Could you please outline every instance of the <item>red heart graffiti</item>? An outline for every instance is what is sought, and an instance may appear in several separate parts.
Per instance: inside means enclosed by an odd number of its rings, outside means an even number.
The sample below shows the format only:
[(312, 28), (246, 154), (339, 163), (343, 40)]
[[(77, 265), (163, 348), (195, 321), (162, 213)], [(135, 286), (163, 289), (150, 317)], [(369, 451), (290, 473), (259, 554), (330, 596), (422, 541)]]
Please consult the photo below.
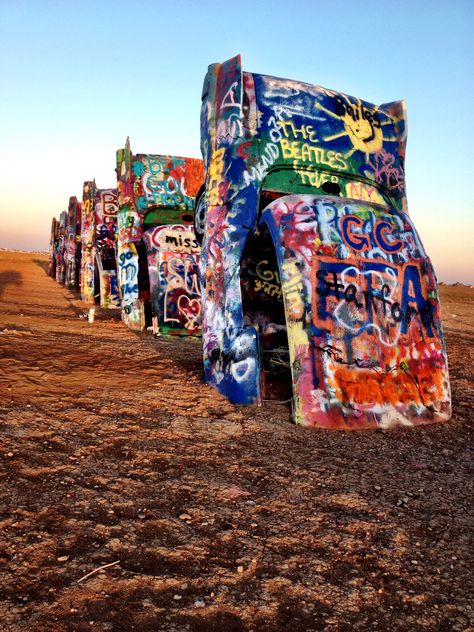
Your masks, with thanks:
[(201, 314), (201, 301), (195, 298), (191, 299), (185, 295), (181, 295), (178, 300), (178, 310), (185, 315), (186, 318), (193, 320)]

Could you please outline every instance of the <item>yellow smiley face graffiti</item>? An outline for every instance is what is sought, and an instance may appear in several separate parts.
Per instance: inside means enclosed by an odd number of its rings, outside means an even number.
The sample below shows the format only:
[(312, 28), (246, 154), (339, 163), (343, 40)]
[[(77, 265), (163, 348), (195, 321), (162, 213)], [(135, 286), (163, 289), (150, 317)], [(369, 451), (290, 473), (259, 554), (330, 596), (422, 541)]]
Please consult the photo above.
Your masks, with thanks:
[(347, 136), (354, 148), (343, 156), (348, 159), (355, 151), (360, 151), (366, 154), (367, 161), (370, 154), (380, 151), (384, 141), (395, 140), (395, 138), (389, 137), (384, 137), (382, 127), (391, 124), (390, 120), (382, 122), (380, 114), (377, 107), (370, 109), (364, 105), (359, 99), (354, 103), (345, 95), (334, 95), (334, 111), (330, 111), (319, 103), (316, 104), (317, 109), (322, 110), (331, 117), (343, 122), (344, 126), (344, 131), (338, 133), (324, 138), (324, 141), (329, 141)]
[(365, 120), (358, 120), (354, 121), (349, 115), (344, 115), (344, 122), (345, 128), (354, 147), (366, 153), (371, 153), (381, 149), (383, 142), (381, 127), (375, 127), (371, 121)]

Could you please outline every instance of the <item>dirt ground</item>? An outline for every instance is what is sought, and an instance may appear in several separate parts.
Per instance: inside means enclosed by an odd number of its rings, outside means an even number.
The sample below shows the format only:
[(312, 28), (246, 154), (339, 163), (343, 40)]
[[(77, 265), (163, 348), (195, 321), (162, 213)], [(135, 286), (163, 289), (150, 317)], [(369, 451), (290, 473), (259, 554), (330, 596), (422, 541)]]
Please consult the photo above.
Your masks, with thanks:
[(46, 275), (47, 256), (0, 251), (0, 630), (33, 632), (164, 631), (242, 632), (465, 631), (474, 629), (471, 532), (474, 459), (472, 440), (474, 317), (474, 290), (460, 287), (441, 287), (453, 396), (453, 419), (445, 425), (379, 432), (345, 433), (307, 429), (291, 424), (288, 406), (272, 403), (261, 408), (233, 406), (202, 382), (200, 341), (153, 339), (149, 333), (135, 334), (126, 329), (114, 311), (99, 311), (93, 324), (89, 324), (79, 298)]

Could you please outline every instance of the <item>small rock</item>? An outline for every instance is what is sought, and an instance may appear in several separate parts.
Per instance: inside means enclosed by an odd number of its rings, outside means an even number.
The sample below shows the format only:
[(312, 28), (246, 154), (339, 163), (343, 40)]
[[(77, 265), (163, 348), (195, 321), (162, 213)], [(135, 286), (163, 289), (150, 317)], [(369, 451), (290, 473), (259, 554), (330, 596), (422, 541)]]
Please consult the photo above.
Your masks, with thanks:
[(374, 489), (377, 491), (381, 491), (382, 487), (381, 489), (381, 486), (377, 485), (374, 485)]
[(201, 599), (196, 599), (194, 602), (194, 606), (200, 608), (205, 606), (205, 601)]
[(173, 597), (174, 600), (177, 601), (181, 600), (182, 598), (182, 596), (178, 594), (175, 594)]
[(185, 513), (181, 514), (179, 516), (180, 521), (181, 520), (192, 520), (192, 518), (189, 514)]
[(237, 573), (243, 573), (244, 571), (244, 567), (240, 565), (237, 568)]
[(60, 562), (65, 562), (69, 560), (69, 556), (67, 555), (63, 556), (61, 556), (57, 558), (57, 561)]

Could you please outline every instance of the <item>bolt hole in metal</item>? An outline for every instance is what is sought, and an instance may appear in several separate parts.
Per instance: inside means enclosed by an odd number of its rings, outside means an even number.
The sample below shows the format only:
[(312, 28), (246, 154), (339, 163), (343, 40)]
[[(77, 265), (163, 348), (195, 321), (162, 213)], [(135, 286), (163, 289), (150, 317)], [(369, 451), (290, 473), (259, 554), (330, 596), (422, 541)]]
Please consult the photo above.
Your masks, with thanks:
[(328, 181), (326, 182), (325, 182), (321, 185), (321, 189), (326, 193), (330, 195), (334, 195), (338, 196), (341, 192), (341, 188), (339, 184), (334, 182)]

